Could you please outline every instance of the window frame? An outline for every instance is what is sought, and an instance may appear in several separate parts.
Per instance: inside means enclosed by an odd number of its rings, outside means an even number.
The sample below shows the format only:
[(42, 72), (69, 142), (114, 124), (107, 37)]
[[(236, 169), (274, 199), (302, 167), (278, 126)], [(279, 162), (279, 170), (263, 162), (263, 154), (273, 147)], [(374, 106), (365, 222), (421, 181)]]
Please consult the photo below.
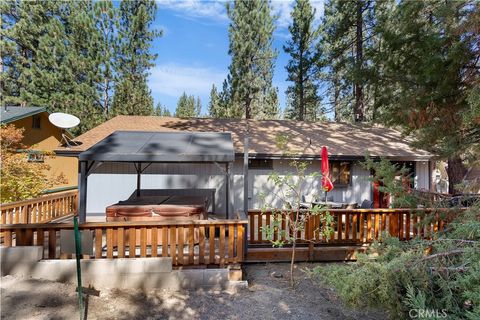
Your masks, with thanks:
[(258, 158), (253, 158), (248, 160), (248, 170), (273, 170), (273, 159), (267, 159), (269, 158), (264, 159)]
[[(332, 177), (332, 182), (335, 187), (340, 187), (340, 188), (344, 187), (349, 188), (352, 184), (352, 170), (353, 162), (351, 161), (346, 161), (332, 160), (334, 161), (330, 161), (330, 173)], [(348, 182), (346, 183), (340, 183), (341, 169), (342, 164), (347, 165), (348, 171)], [(335, 165), (338, 165), (338, 176), (336, 177), (333, 176), (333, 170)]]
[(41, 114), (36, 114), (32, 116), (32, 129), (37, 129), (37, 130), (41, 129)]

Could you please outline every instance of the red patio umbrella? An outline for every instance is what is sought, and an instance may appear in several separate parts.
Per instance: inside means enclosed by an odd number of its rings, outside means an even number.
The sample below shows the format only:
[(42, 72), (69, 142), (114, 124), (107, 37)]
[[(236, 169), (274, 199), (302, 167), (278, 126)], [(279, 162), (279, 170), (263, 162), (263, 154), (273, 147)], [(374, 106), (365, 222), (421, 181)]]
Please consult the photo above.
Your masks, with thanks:
[(329, 170), (328, 153), (327, 149), (324, 145), (322, 148), (321, 156), (322, 160), (321, 166), (322, 176), (322, 188), (325, 192), (325, 201), (326, 203), (327, 193), (333, 189), (333, 184), (331, 180), (331, 176)]

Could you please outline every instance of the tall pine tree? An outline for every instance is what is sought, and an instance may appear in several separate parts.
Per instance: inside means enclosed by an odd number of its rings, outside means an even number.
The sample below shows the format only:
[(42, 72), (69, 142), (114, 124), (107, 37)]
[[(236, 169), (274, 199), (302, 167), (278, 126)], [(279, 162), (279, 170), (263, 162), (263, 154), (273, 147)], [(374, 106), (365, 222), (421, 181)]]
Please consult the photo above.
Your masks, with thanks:
[(227, 115), (231, 117), (260, 118), (274, 118), (278, 113), (277, 91), (272, 86), (274, 63), (277, 53), (272, 47), (274, 24), (270, 6), (268, 0), (236, 0), (226, 6), (230, 20), (229, 31), (229, 53), (232, 59), (229, 69), (228, 87), (229, 97)]
[(449, 192), (453, 193), (457, 191), (456, 186), (462, 179), (466, 171), (463, 165), (464, 156), (480, 143), (480, 67), (479, 28), (480, 4), (476, 1), (437, 1), (403, 1), (398, 4), (389, 16), (382, 19), (381, 30), (384, 43), (377, 62), (382, 70), (383, 83), (378, 110), (382, 122), (388, 125), (403, 128), (404, 132), (416, 138), (416, 145), (448, 159)]
[(320, 104), (321, 100), (318, 94), (318, 50), (316, 50), (316, 45), (318, 36), (316, 28), (314, 26), (315, 10), (311, 5), (309, 0), (297, 0), (291, 13), (292, 23), (288, 28), (291, 36), (283, 50), (290, 55), (290, 59), (286, 67), (288, 74), (287, 80), (294, 83), (288, 87), (286, 93), (288, 98), (289, 106), (286, 112), (286, 118), (300, 120), (317, 121), (321, 115)]
[(161, 36), (161, 32), (150, 29), (154, 20), (157, 6), (154, 0), (144, 0), (132, 1), (124, 0), (120, 3), (119, 46), (119, 54), (116, 66), (118, 80), (115, 89), (115, 93), (113, 98), (112, 111), (116, 115), (120, 114), (127, 115), (150, 115), (154, 113), (153, 100), (150, 90), (147, 84), (147, 78), (149, 74), (149, 69), (153, 66), (157, 55), (149, 53), (152, 42), (156, 37)]
[(201, 103), (200, 98), (194, 99), (196, 98), (192, 95), (188, 95), (184, 92), (180, 97), (176, 107), (175, 116), (178, 117), (182, 117), (186, 118), (193, 117), (199, 117), (201, 112)]

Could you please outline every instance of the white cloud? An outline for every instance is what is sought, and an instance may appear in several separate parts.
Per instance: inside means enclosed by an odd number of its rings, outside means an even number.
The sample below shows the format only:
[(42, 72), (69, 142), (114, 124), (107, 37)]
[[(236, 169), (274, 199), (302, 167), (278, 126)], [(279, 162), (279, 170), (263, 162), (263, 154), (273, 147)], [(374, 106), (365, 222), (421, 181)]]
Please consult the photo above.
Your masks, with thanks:
[(213, 20), (220, 21), (227, 21), (228, 19), (225, 6), (225, 1), (211, 1), (189, 0), (158, 0), (159, 9), (165, 8), (176, 11), (185, 17), (194, 18), (209, 18)]
[(195, 95), (204, 96), (208, 96), (213, 83), (219, 88), (226, 76), (226, 71), (224, 72), (216, 69), (204, 67), (194, 67), (175, 64), (164, 64), (162, 65), (158, 65), (153, 69), (149, 79), (149, 86), (153, 93), (157, 93), (174, 97), (178, 97), (184, 92)]

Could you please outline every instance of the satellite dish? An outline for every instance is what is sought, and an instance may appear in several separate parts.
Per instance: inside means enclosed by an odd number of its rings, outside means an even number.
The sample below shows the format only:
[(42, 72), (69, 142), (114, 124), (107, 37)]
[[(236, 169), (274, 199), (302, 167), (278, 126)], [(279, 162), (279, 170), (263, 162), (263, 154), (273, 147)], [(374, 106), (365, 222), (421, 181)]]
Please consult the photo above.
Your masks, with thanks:
[(79, 145), (73, 141), (65, 134), (65, 130), (73, 128), (80, 124), (80, 119), (73, 115), (65, 113), (57, 112), (59, 113), (53, 113), (49, 115), (49, 121), (55, 126), (62, 129), (62, 137), (61, 142), (62, 146), (67, 146), (65, 147), (70, 148), (72, 143), (75, 145)]
[(80, 119), (74, 115), (63, 113), (57, 112), (59, 113), (53, 113), (49, 115), (49, 121), (54, 125), (62, 129), (69, 129), (78, 126), (80, 122)]

